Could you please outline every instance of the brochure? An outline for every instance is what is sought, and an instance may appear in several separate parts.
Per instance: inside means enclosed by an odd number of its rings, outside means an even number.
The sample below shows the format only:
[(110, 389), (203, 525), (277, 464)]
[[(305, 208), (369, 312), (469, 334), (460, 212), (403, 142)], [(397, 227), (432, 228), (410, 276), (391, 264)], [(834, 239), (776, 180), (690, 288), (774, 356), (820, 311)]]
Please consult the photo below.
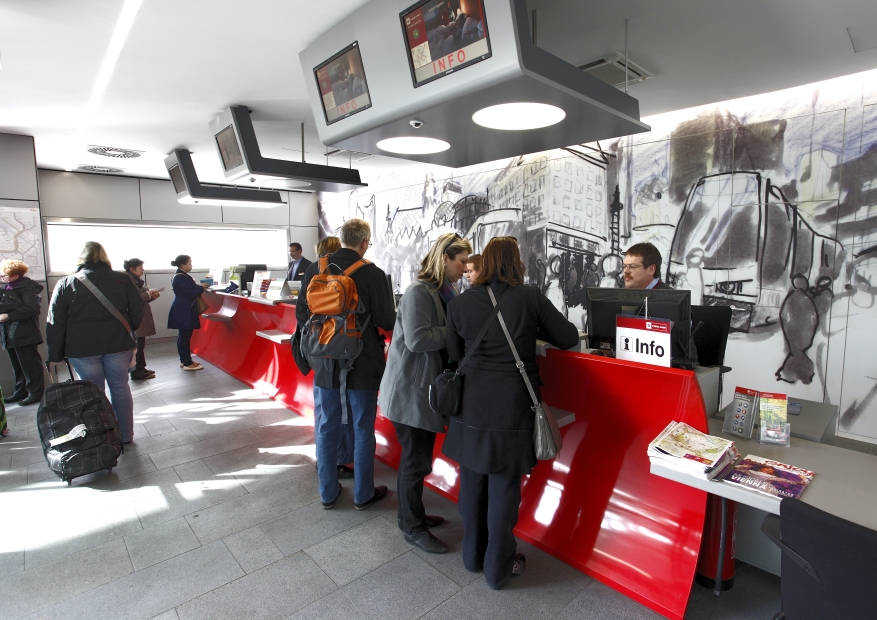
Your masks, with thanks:
[(785, 445), (790, 445), (790, 426), (787, 419), (787, 398), (786, 394), (762, 392), (759, 397), (760, 430), (759, 437), (759, 442)]
[(783, 498), (799, 498), (812, 480), (815, 474), (811, 471), (753, 455), (748, 455), (722, 476), (723, 481), (742, 486), (772, 496)]
[(722, 430), (739, 438), (748, 439), (752, 438), (759, 394), (756, 390), (738, 386), (735, 390), (733, 406), (726, 412)]
[(648, 455), (651, 460), (676, 470), (706, 479), (712, 479), (721, 473), (740, 456), (733, 442), (722, 438), (705, 434), (682, 422), (672, 422), (649, 444)]

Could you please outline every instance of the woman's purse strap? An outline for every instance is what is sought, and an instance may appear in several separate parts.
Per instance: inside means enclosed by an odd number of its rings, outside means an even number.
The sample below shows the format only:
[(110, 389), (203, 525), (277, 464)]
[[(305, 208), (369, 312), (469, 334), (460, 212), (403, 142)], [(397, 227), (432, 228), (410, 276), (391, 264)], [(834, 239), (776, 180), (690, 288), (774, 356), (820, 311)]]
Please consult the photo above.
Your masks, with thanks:
[(475, 340), (471, 349), (466, 354), (457, 367), (456, 374), (459, 375), (463, 367), (477, 349), (486, 333), (490, 325), (499, 312), (501, 306), (511, 289), (508, 289), (497, 302), (489, 286), (487, 286), (494, 308), (482, 327)]
[[(514, 344), (502, 315), (498, 312), (498, 319), (516, 361), (516, 365), (524, 380), (532, 400), (534, 409), (540, 406), (540, 402), (537, 398), (525, 368), (524, 364), (521, 359)], [(486, 286), (492, 302), (495, 306), (494, 310), (500, 309), (493, 292), (489, 285)]]

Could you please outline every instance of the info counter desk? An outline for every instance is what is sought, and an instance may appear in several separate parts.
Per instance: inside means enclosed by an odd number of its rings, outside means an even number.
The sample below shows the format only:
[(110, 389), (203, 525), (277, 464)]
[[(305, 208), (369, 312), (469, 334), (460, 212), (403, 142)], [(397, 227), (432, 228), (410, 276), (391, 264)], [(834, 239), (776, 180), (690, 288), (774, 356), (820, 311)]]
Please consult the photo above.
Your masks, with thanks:
[[(539, 360), (543, 399), (564, 419), (563, 448), (555, 460), (540, 462), (523, 484), (521, 510), (516, 535), (669, 618), (682, 618), (691, 590), (704, 523), (707, 493), (650, 474), (647, 445), (671, 420), (684, 421), (702, 431), (708, 431), (707, 413), (694, 372), (661, 368), (549, 348)], [(192, 351), (238, 379), (256, 387), (303, 415), (313, 416), (312, 375), (302, 377), (292, 359), (289, 342), (277, 342), (256, 332), (293, 333), (295, 329), (295, 305), (288, 304), (269, 305), (238, 297), (210, 295), (208, 313), (228, 319), (202, 321), (202, 329), (193, 332)], [(430, 487), (456, 502), (458, 491), (458, 467), (441, 453), (442, 435), (436, 442), (433, 472), (426, 480)], [(398, 467), (400, 449), (391, 423), (379, 415), (376, 423), (377, 457), (391, 466)]]

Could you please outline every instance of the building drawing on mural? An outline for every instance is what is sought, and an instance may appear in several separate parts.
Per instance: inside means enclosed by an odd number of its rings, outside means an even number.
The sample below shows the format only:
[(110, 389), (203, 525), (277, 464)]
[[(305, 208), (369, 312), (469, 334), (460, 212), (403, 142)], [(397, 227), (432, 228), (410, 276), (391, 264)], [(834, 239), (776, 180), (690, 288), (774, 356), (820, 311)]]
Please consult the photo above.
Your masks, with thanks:
[[(872, 327), (877, 311), (877, 104), (770, 118), (770, 109), (754, 108), (761, 120), (750, 120), (750, 109), (711, 108), (662, 129), (661, 138), (648, 143), (648, 135), (619, 139), (607, 145), (580, 145), (457, 170), (432, 169), (418, 178), (389, 174), (367, 189), (340, 196), (322, 195), (321, 225), (326, 235), (348, 217), (361, 216), (374, 226), (374, 259), (391, 274), (398, 294), (414, 279), (430, 243), (442, 233), (455, 232), (470, 240), (477, 253), (497, 234), (517, 237), (527, 271), (526, 284), (536, 286), (577, 325), (585, 328), (584, 288), (591, 286), (623, 286), (620, 273), (622, 250), (637, 242), (652, 241), (665, 257), (660, 277), (676, 288), (692, 290), (692, 304), (732, 306), (733, 323), (725, 360), (734, 370), (726, 381), (771, 390), (780, 381), (783, 390), (800, 398), (839, 404), (839, 431), (877, 443), (877, 332)], [(820, 96), (817, 89), (811, 97), (814, 107)]]

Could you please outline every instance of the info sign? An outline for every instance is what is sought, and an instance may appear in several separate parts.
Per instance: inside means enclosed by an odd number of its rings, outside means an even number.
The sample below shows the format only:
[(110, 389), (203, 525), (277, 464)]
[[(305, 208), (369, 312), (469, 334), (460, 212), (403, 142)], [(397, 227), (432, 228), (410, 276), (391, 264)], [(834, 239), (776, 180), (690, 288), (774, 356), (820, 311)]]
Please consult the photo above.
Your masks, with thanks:
[(616, 358), (624, 360), (646, 363), (666, 367), (671, 367), (671, 336), (672, 322), (663, 320), (655, 320), (623, 316), (618, 316), (616, 320)]

